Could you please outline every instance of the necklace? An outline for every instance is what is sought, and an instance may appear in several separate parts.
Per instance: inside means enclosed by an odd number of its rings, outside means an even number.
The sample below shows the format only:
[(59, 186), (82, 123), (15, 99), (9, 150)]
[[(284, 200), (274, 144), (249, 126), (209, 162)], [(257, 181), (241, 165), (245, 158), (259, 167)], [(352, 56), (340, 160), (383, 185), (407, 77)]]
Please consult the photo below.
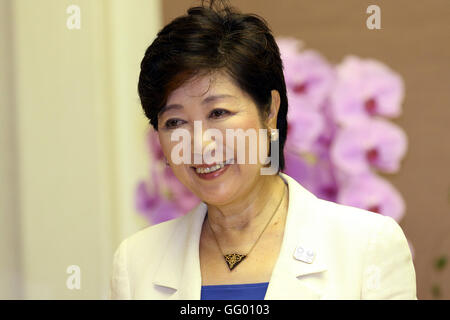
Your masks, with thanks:
[(210, 228), (213, 234), (215, 240), (231, 272), (240, 262), (241, 262), (248, 256), (255, 246), (268, 226), (270, 222), (273, 218), (275, 214), (278, 210), (284, 198), (286, 190), (286, 186), (284, 183), (284, 188), (283, 195), (280, 200), (277, 207), (269, 220), (266, 224), (263, 230), (249, 251), (245, 254), (234, 253), (228, 254), (224, 254), (222, 249), (211, 226), (209, 222), (209, 219), (207, 220), (209, 228)]

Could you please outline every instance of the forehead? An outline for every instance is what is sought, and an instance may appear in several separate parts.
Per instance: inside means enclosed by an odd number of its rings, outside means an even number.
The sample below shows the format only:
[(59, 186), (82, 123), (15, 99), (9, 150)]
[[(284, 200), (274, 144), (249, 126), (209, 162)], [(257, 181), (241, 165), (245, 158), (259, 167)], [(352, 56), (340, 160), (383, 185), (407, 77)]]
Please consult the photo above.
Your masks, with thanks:
[(183, 104), (189, 101), (203, 100), (205, 98), (211, 95), (220, 94), (226, 94), (231, 95), (237, 98), (244, 96), (244, 93), (237, 87), (229, 76), (222, 72), (215, 72), (196, 76), (188, 80), (169, 95), (167, 100), (167, 104)]

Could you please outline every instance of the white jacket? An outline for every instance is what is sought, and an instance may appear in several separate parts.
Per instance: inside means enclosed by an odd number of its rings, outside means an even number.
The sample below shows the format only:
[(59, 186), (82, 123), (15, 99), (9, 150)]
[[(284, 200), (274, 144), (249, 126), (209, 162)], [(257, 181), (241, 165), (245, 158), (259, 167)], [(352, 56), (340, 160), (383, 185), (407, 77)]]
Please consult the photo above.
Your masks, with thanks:
[[(265, 299), (416, 299), (416, 279), (412, 258), (407, 241), (399, 225), (391, 218), (367, 211), (319, 199), (286, 174), (280, 173), (281, 177), (287, 182), (289, 190), (289, 203), (285, 230), (281, 250), (271, 276)], [(206, 204), (202, 202), (188, 214), (178, 218), (145, 228), (124, 240), (115, 252), (112, 272), (110, 298), (117, 299), (200, 299), (201, 289), (201, 274), (199, 258), (199, 244), (201, 230), (207, 208)]]

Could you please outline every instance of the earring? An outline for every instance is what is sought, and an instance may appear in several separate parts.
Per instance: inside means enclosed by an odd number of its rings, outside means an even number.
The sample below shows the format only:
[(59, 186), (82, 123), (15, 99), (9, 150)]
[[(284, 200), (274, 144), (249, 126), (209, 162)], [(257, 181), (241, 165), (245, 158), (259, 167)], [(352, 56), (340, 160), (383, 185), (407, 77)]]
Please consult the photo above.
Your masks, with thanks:
[(277, 129), (271, 129), (270, 136), (270, 138), (272, 141), (276, 141), (277, 140), (279, 136), (278, 131)]

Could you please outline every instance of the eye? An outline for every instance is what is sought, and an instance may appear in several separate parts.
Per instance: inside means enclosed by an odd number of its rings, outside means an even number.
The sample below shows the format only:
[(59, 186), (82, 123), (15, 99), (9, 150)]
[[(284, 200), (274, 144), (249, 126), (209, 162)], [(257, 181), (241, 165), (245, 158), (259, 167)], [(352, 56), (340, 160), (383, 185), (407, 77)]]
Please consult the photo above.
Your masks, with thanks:
[(215, 118), (219, 118), (223, 116), (224, 115), (229, 114), (229, 111), (228, 111), (224, 109), (215, 109), (210, 113), (211, 117)]
[(165, 122), (165, 128), (169, 128), (168, 129), (177, 127), (178, 126), (182, 124), (180, 123), (184, 121), (183, 120), (177, 119), (170, 119)]

